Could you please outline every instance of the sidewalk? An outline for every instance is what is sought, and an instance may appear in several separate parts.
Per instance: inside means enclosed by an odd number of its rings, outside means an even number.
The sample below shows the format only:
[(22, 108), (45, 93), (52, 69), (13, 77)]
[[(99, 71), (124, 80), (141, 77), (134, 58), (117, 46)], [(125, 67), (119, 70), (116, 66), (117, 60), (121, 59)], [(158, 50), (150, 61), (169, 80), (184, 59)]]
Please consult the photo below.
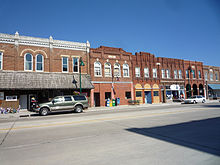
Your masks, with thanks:
[[(179, 105), (182, 103), (178, 102), (172, 102), (170, 103), (151, 104), (147, 104), (133, 105), (123, 105), (112, 107), (89, 107), (86, 111), (85, 109), (85, 113), (87, 111), (105, 111), (121, 109), (125, 109), (125, 108), (129, 109), (141, 107), (149, 107), (162, 106), (175, 105)], [(21, 110), (19, 111), (21, 112), (17, 113), (0, 114), (0, 120), (3, 119), (10, 119), (26, 117), (31, 117), (29, 116), (37, 114), (34, 112), (30, 112), (26, 110)], [(206, 103), (219, 103), (219, 100), (207, 100)]]

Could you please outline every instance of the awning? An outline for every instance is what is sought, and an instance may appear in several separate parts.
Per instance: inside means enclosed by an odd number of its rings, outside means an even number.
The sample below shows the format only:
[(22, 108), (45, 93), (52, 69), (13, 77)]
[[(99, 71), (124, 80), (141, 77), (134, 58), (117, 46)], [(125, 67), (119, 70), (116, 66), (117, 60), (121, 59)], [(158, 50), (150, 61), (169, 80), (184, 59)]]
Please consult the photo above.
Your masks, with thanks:
[[(0, 71), (0, 89), (20, 89), (18, 90), (25, 89), (30, 89), (28, 90), (34, 89), (32, 90), (41, 89), (79, 89), (80, 85), (79, 74), (67, 73), (48, 73), (41, 72), (43, 73), (35, 72), (31, 72), (11, 71)], [(81, 74), (81, 85), (82, 89), (93, 89), (94, 87), (91, 83), (91, 79), (89, 75), (85, 74)], [(77, 83), (75, 84), (71, 83), (73, 82), (73, 74)]]
[(214, 90), (220, 90), (220, 84), (208, 84), (209, 87)]

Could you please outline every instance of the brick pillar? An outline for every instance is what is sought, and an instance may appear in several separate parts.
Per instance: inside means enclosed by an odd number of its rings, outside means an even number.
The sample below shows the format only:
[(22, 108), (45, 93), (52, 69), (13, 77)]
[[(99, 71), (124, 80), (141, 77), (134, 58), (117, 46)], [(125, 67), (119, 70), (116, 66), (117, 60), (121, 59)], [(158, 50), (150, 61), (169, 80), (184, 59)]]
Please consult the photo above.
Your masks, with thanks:
[(94, 103), (94, 89), (91, 89), (90, 97), (91, 95), (90, 100), (91, 105), (89, 106), (94, 107), (95, 106)]

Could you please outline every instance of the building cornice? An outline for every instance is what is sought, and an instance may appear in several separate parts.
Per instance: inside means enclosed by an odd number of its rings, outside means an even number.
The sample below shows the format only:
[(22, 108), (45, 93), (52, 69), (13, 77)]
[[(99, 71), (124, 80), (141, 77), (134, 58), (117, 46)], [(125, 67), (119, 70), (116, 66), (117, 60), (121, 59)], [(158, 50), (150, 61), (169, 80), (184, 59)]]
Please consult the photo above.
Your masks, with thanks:
[(47, 40), (47, 38), (41, 38), (25, 36), (20, 36), (17, 31), (15, 34), (15, 35), (0, 33), (0, 43), (2, 43), (15, 44), (16, 46), (21, 45), (35, 46), (53, 48), (63, 49), (78, 50), (85, 51), (89, 52), (90, 47), (90, 43), (87, 41), (86, 43), (74, 42), (58, 40), (52, 40), (54, 39), (50, 36)]

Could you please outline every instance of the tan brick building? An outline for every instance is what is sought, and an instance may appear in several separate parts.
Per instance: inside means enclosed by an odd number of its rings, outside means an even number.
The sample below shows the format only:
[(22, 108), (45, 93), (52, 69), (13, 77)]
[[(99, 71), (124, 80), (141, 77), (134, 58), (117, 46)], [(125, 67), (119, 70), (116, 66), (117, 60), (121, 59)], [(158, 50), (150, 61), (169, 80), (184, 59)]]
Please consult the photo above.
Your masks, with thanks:
[[(50, 39), (21, 36), (16, 32), (16, 35), (0, 34), (0, 100), (0, 106), (20, 105), (23, 109), (29, 108), (30, 104), (30, 98), (34, 96), (41, 101), (45, 101), (57, 95), (72, 94), (74, 90), (79, 90), (79, 75), (80, 67), (79, 65), (80, 59), (84, 62), (85, 66), (81, 66), (82, 80), (82, 92), (89, 97), (90, 91), (93, 87), (90, 81), (88, 62), (90, 45), (89, 42), (83, 43), (55, 40), (51, 36)], [(75, 84), (72, 83), (75, 78)]]

